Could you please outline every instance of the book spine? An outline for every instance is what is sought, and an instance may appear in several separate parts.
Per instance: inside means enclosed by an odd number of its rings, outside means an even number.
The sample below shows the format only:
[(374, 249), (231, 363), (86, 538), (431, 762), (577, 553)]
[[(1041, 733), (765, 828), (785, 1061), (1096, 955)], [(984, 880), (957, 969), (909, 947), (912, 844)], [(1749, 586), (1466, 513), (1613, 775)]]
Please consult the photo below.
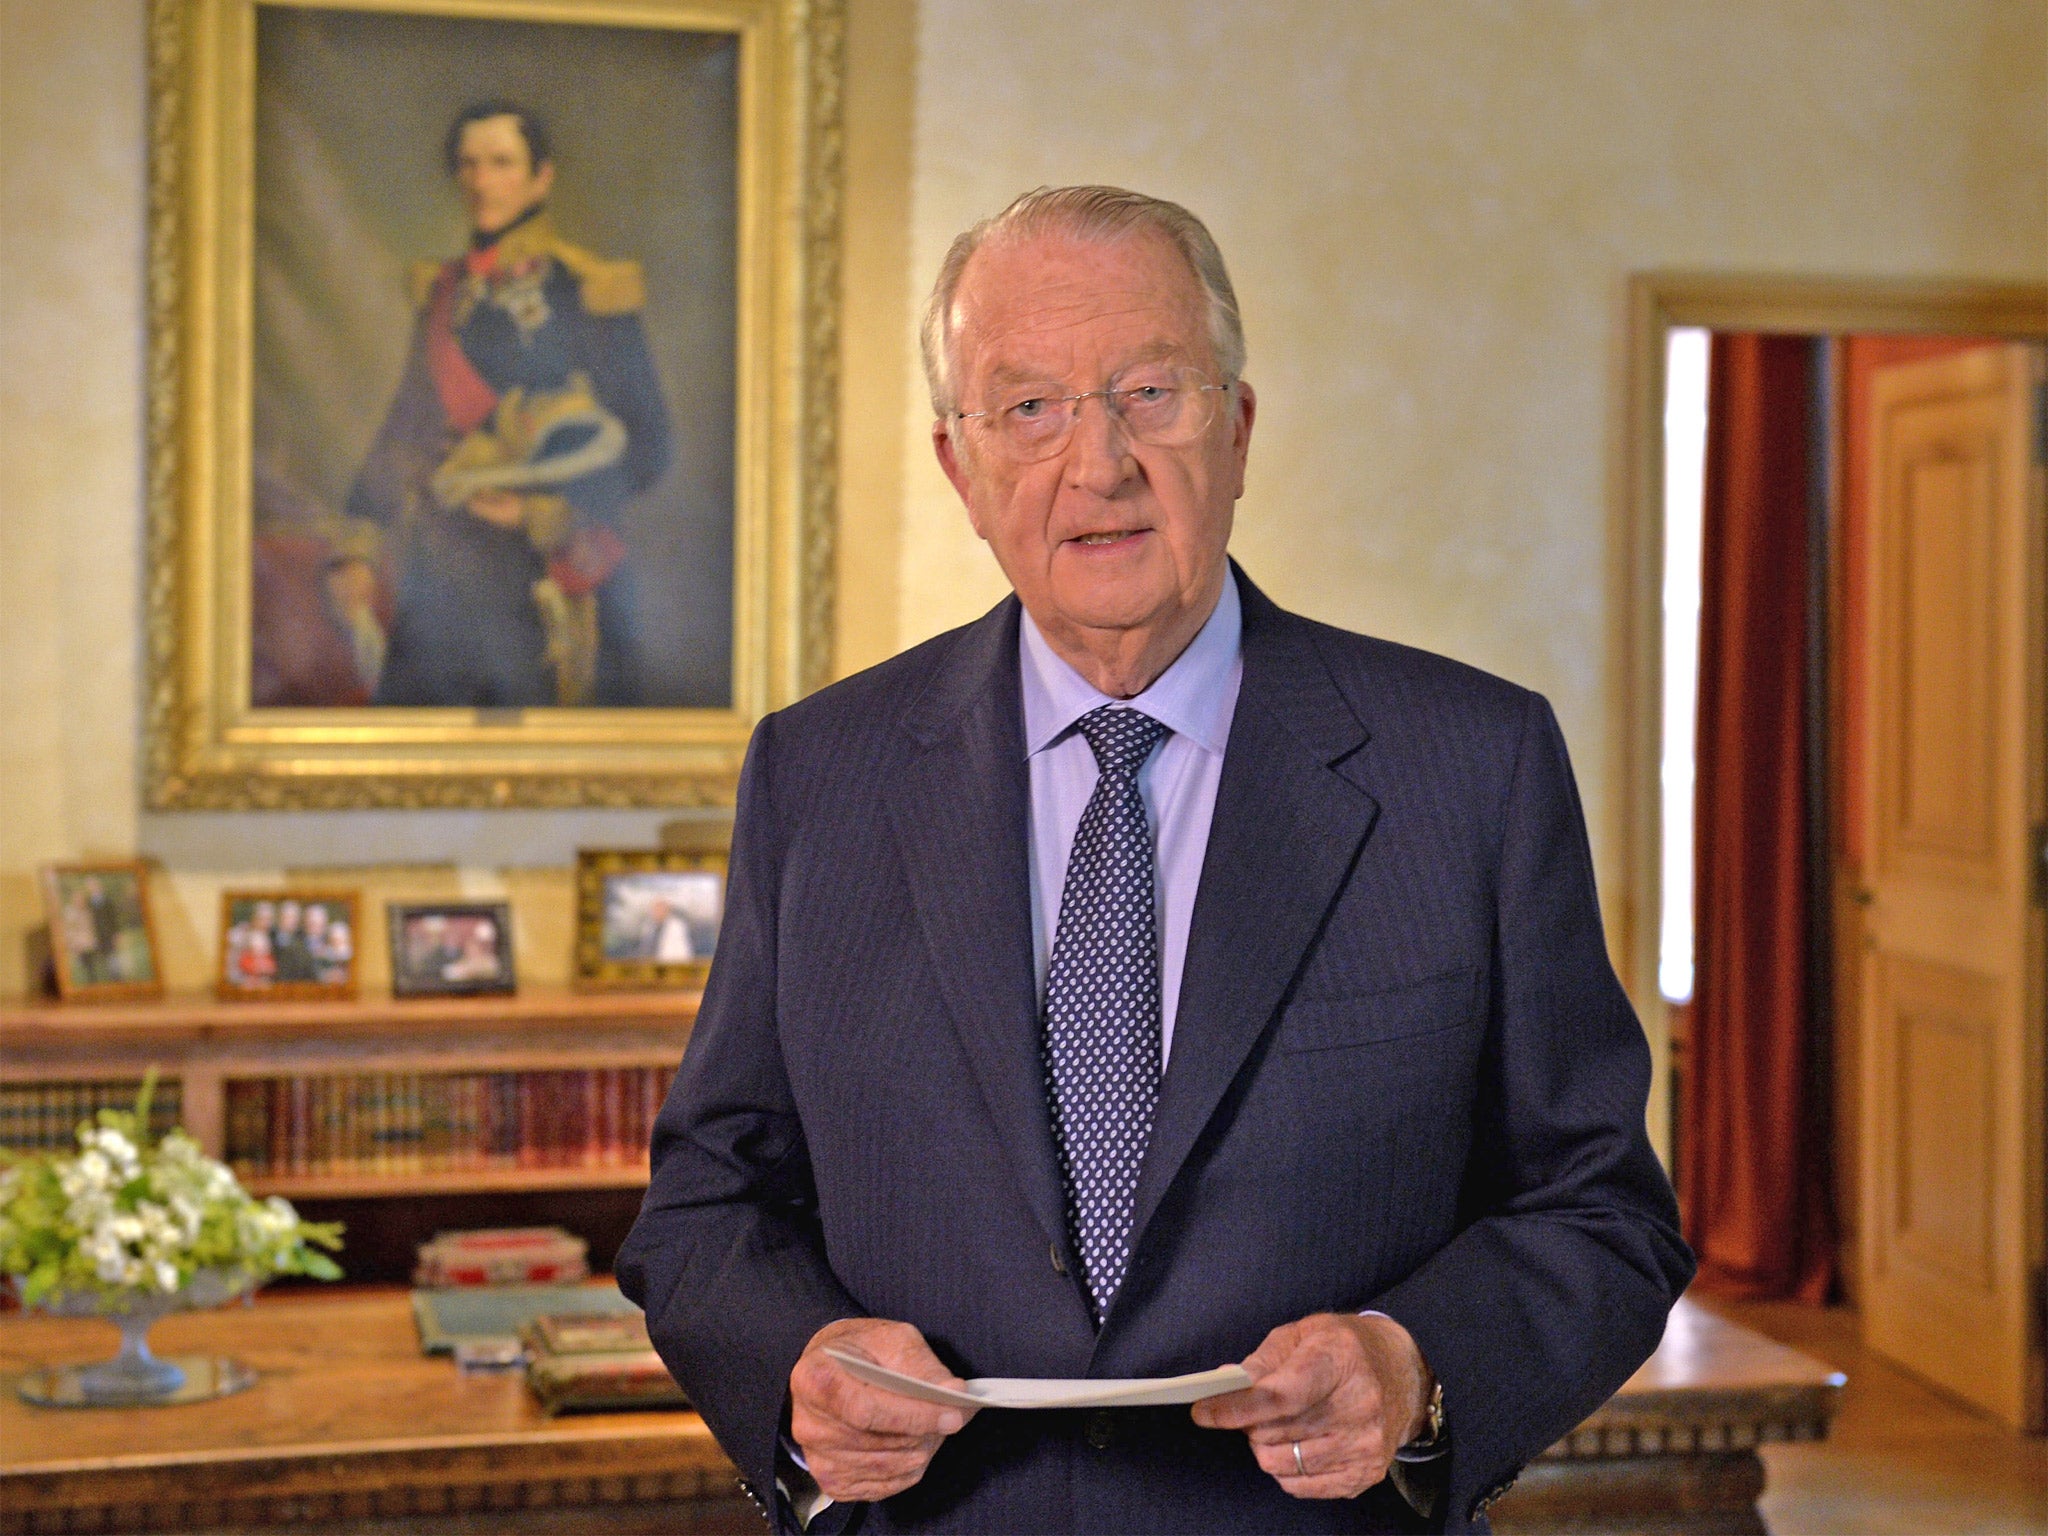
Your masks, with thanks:
[(347, 1099), (350, 1080), (332, 1075), (320, 1077), (319, 1153), (315, 1171), (323, 1175), (335, 1175), (346, 1171), (348, 1118)]
[(424, 1081), (420, 1073), (406, 1073), (400, 1079), (399, 1100), (402, 1124), (398, 1145), (398, 1165), (401, 1172), (415, 1175), (425, 1170), (427, 1126)]
[(464, 1169), (484, 1167), (488, 1147), (485, 1139), (484, 1088), (487, 1080), (476, 1074), (464, 1074), (460, 1079), (459, 1114), (455, 1135), (458, 1165)]
[(577, 1123), (579, 1118), (580, 1098), (574, 1072), (549, 1072), (551, 1094), (550, 1167), (571, 1167), (577, 1160), (581, 1149)]
[(448, 1167), (450, 1115), (449, 1108), (451, 1080), (445, 1073), (421, 1075), (418, 1079), (422, 1133), (420, 1145), (420, 1161), (423, 1171), (442, 1172)]
[(286, 1167), (290, 1175), (303, 1175), (309, 1170), (308, 1125), (310, 1115), (308, 1079), (301, 1075), (296, 1075), (287, 1080), (287, 1111), (286, 1116), (288, 1152)]
[(517, 1108), (516, 1166), (523, 1168), (536, 1168), (542, 1166), (544, 1153), (540, 1106), (542, 1084), (539, 1073), (525, 1072), (516, 1075)]
[(627, 1068), (606, 1068), (600, 1073), (601, 1087), (602, 1122), (599, 1137), (601, 1152), (600, 1161), (609, 1166), (618, 1166), (627, 1161), (623, 1121), (623, 1083)]
[(534, 1073), (539, 1088), (540, 1114), (539, 1150), (541, 1167), (548, 1168), (560, 1167), (562, 1147), (562, 1093), (561, 1074), (554, 1072)]
[(288, 1173), (291, 1167), (290, 1134), (290, 1079), (269, 1078), (263, 1082), (267, 1137), (267, 1172), (271, 1174)]
[(600, 1166), (605, 1160), (605, 1144), (602, 1105), (602, 1078), (605, 1074), (597, 1070), (587, 1069), (576, 1074), (580, 1091), (577, 1096), (579, 1115), (579, 1163), (586, 1167)]
[(238, 1176), (249, 1177), (260, 1171), (260, 1161), (257, 1150), (254, 1106), (260, 1104), (260, 1083), (248, 1081), (230, 1081), (225, 1086), (225, 1160)]

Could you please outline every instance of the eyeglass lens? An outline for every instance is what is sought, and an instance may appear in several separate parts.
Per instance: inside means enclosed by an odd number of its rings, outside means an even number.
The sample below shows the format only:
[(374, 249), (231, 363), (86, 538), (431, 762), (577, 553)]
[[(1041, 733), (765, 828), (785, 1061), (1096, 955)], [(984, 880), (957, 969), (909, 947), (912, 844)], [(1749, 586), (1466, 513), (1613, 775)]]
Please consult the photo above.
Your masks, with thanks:
[(1226, 390), (1211, 384), (1195, 369), (1142, 370), (1115, 379), (1107, 389), (1068, 395), (1014, 391), (988, 410), (970, 415), (983, 423), (993, 441), (1012, 457), (1031, 461), (1059, 452), (1070, 439), (1083, 403), (1098, 398), (1132, 440), (1155, 446), (1178, 446), (1196, 439), (1213, 419), (1216, 398)]

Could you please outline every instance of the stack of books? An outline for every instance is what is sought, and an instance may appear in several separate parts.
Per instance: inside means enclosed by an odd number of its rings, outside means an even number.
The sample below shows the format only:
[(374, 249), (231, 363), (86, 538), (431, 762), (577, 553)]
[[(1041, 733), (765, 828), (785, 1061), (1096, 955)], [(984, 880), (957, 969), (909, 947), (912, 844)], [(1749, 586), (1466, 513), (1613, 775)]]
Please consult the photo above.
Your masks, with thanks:
[(559, 1227), (523, 1227), (442, 1232), (418, 1248), (414, 1284), (422, 1288), (562, 1284), (577, 1282), (589, 1276), (586, 1241)]
[(543, 1411), (550, 1415), (581, 1411), (688, 1408), (687, 1399), (651, 1345), (642, 1314), (604, 1316), (551, 1314), (533, 1318), (520, 1332), (528, 1353), (527, 1382)]

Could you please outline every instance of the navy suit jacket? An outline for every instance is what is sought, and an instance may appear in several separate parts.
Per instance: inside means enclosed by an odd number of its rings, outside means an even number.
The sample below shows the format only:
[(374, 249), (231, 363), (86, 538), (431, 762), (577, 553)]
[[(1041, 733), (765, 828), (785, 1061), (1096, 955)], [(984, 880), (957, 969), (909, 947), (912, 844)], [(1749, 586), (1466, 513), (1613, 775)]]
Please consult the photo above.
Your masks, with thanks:
[[(1691, 1270), (1669, 1185), (1644, 1135), (1649, 1053), (1605, 952), (1581, 811), (1554, 716), (1539, 695), (1440, 657), (1333, 629), (1279, 610), (1241, 575), (1244, 671), (1191, 926), (1176, 1032), (1139, 1185), (1130, 1268), (1098, 1332), (1077, 1284), (1048, 1114), (1031, 941), (1016, 601), (763, 721), (741, 778), (725, 923), (696, 1030), (654, 1136), (652, 1185), (617, 1266), (659, 1349), (755, 1490), (771, 1490), (790, 1371), (813, 1332), (834, 1319), (864, 1314), (913, 1323), (960, 1375), (1142, 1377), (1239, 1361), (1274, 1327), (1319, 1312), (1379, 1308), (1406, 1325), (1441, 1382), (1453, 1446), (1439, 1522), (1467, 1530), (1519, 1468), (1600, 1404), (1651, 1351)], [(1387, 1483), (1352, 1501), (1296, 1501), (1257, 1467), (1242, 1434), (1198, 1430), (1184, 1408), (1088, 1414), (985, 1411), (941, 1449), (918, 1486), (863, 1511), (863, 1530), (1342, 1531), (1424, 1529)]]

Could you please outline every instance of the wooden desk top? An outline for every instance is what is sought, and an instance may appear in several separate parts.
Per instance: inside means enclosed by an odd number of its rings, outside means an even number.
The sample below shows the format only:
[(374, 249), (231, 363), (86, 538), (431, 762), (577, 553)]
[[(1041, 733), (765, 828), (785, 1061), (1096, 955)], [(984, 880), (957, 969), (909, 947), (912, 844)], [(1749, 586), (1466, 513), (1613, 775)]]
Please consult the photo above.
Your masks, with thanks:
[[(516, 1373), (462, 1375), (446, 1359), (422, 1357), (403, 1291), (352, 1291), (263, 1297), (251, 1307), (171, 1317), (151, 1331), (159, 1354), (229, 1353), (260, 1372), (258, 1386), (236, 1396), (204, 1404), (127, 1411), (38, 1409), (0, 1392), (0, 1532), (31, 1528), (38, 1510), (150, 1511), (152, 1519), (92, 1521), (102, 1526), (240, 1524), (600, 1502), (732, 1500), (733, 1470), (697, 1414), (680, 1412), (543, 1417)], [(1614, 1399), (1544, 1457), (1551, 1464), (1745, 1450), (1763, 1441), (1820, 1438), (1826, 1431), (1843, 1378), (1820, 1363), (1682, 1300), (1656, 1353)], [(0, 1378), (52, 1363), (107, 1357), (117, 1340), (105, 1323), (0, 1315)]]
[[(684, 1411), (543, 1417), (517, 1372), (464, 1375), (445, 1358), (422, 1357), (405, 1293), (356, 1291), (265, 1297), (250, 1307), (170, 1317), (151, 1331), (150, 1344), (161, 1355), (223, 1353), (256, 1368), (261, 1380), (242, 1394), (206, 1403), (136, 1410), (43, 1409), (21, 1402), (10, 1378), (0, 1396), (0, 1531), (25, 1528), (37, 1510), (179, 1505), (160, 1524), (251, 1523), (551, 1504), (733, 1498), (735, 1474), (698, 1415)], [(15, 1314), (0, 1317), (0, 1378), (39, 1366), (108, 1357), (118, 1338), (107, 1323)]]

